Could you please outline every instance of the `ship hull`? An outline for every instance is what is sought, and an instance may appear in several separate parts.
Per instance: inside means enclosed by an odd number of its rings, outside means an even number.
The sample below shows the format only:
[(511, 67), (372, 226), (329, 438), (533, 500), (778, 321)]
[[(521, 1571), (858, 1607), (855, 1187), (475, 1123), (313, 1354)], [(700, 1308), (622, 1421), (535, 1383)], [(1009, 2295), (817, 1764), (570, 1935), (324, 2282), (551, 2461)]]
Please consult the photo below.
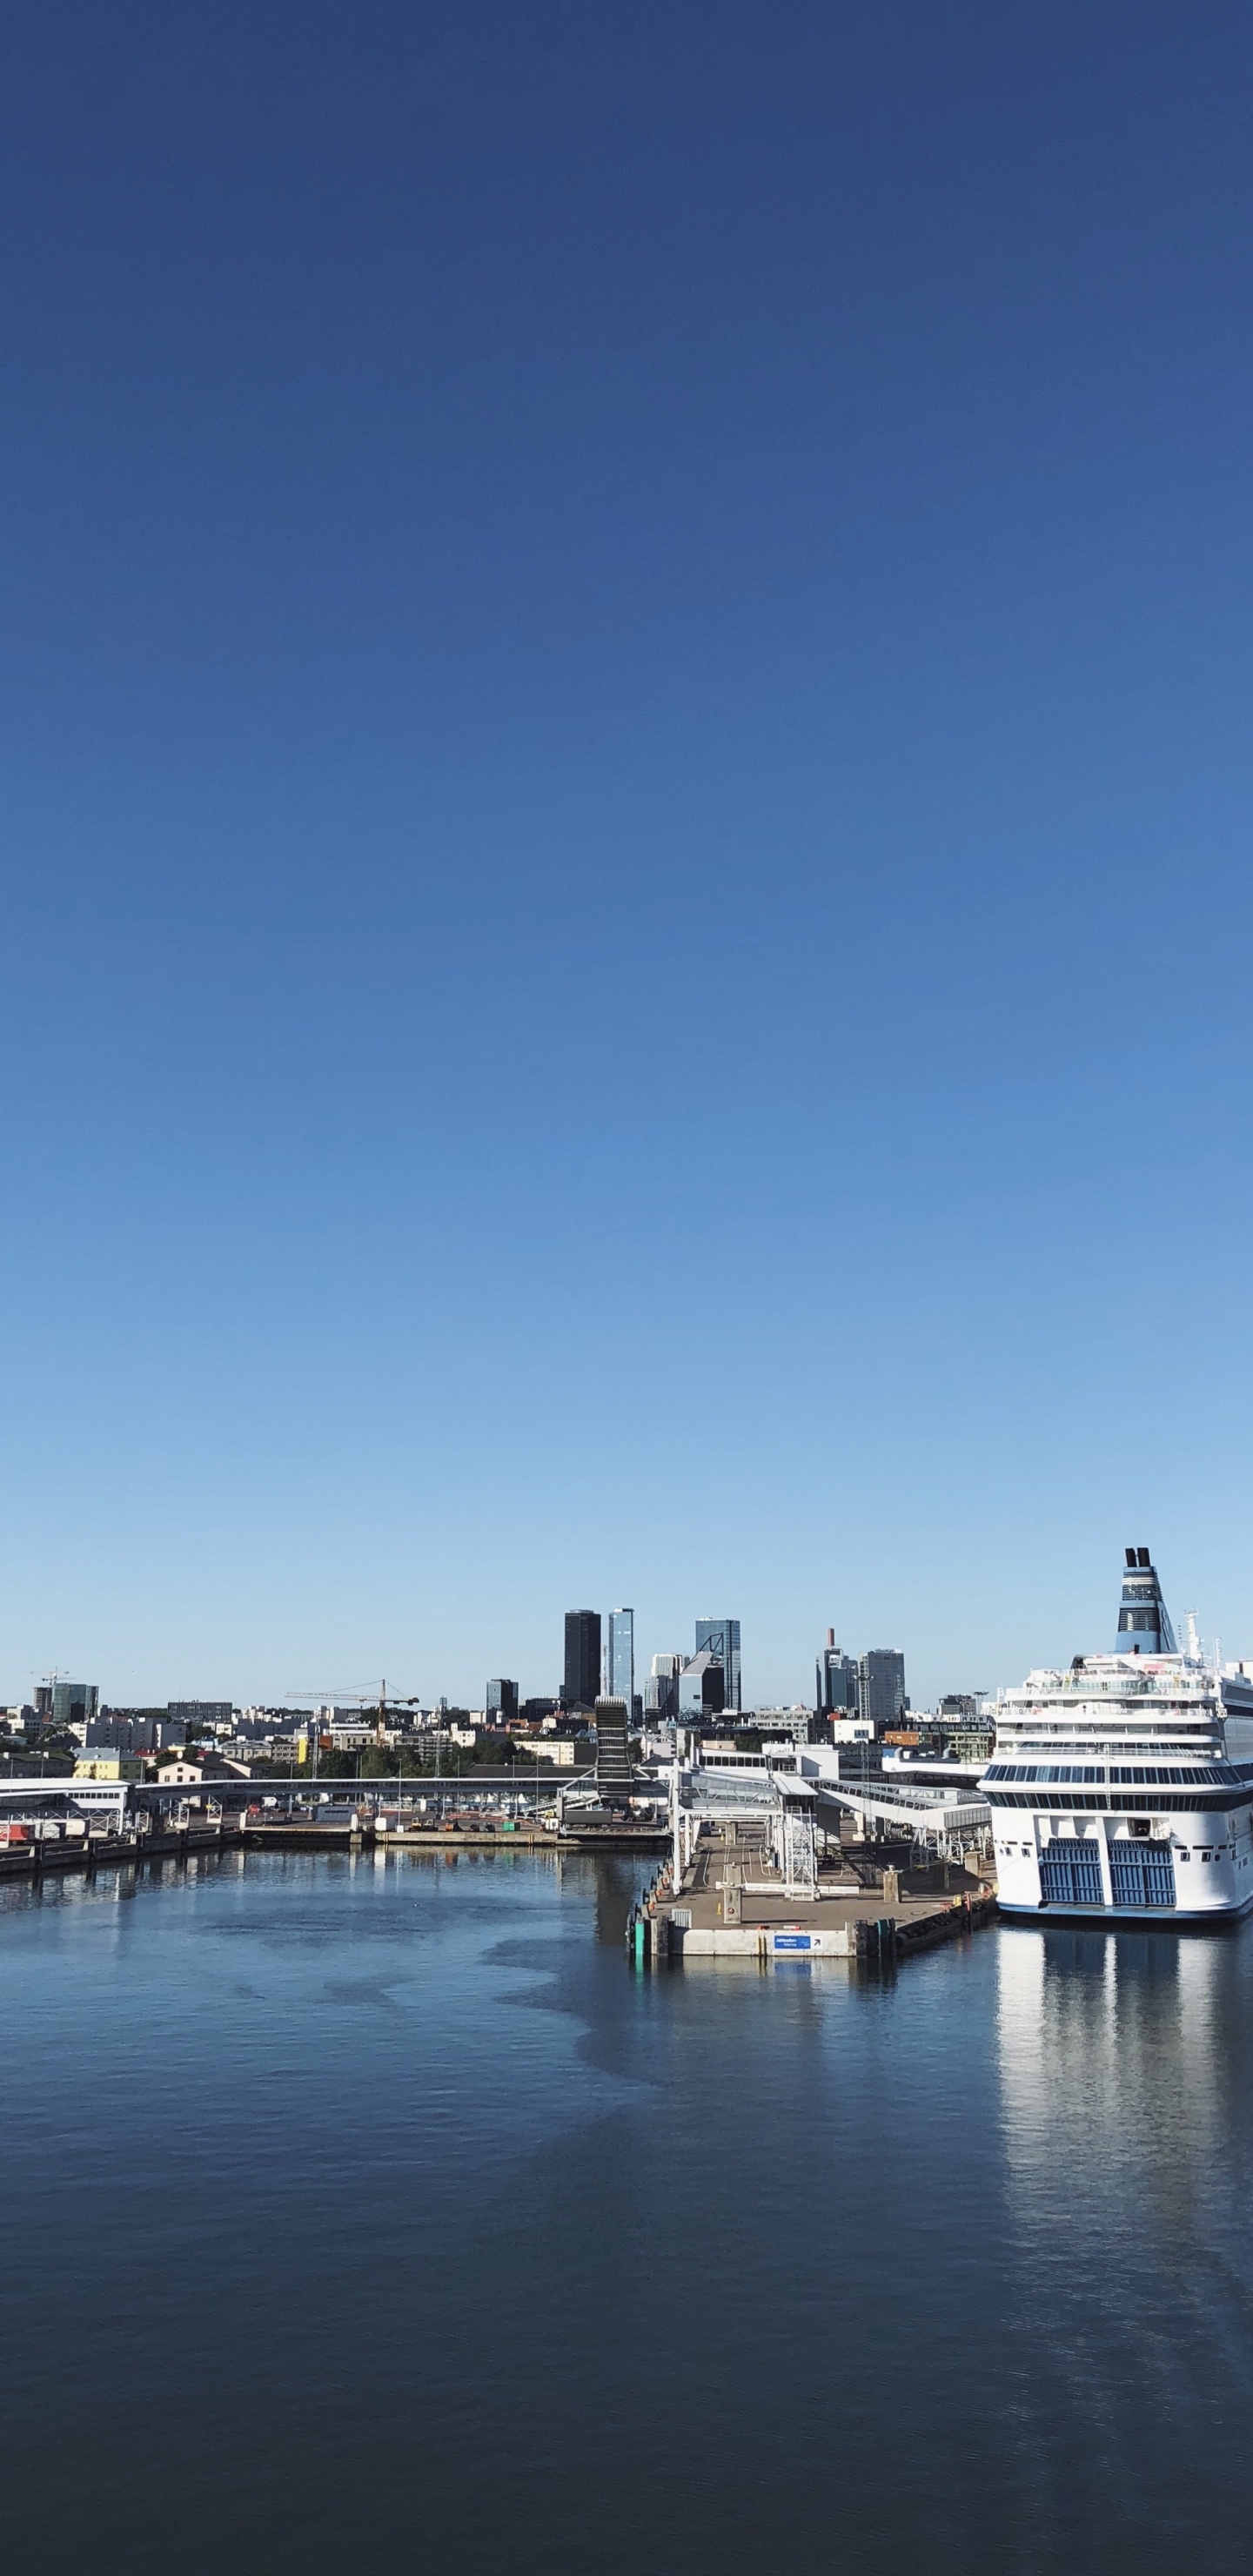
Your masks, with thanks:
[(1052, 1814), (1002, 1813), (997, 1816), (996, 1851), (999, 1908), (1005, 1915), (1038, 1921), (1066, 1920), (1154, 1926), (1219, 1924), (1239, 1920), (1253, 1908), (1253, 1817), (1247, 1788), (1230, 1796), (1223, 1810), (1183, 1809), (1152, 1819), (1149, 1833), (1135, 1833), (1121, 1816), (1058, 1818)]
[(1014, 1902), (998, 1895), (998, 1914), (1008, 1920), (1038, 1925), (1067, 1924), (1165, 1931), (1182, 1928), (1219, 1930), (1243, 1920), (1253, 1909), (1253, 1889), (1241, 1901), (1228, 1903), (1220, 1901), (1200, 1907), (1176, 1906), (1082, 1905), (1038, 1901), (1033, 1903)]

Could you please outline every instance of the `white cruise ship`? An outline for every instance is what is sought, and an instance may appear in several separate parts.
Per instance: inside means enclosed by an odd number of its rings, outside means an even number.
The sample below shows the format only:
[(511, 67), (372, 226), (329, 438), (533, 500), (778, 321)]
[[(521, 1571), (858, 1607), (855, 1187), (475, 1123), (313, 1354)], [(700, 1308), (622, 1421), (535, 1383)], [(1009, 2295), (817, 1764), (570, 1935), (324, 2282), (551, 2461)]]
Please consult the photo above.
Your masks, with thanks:
[(1191, 1620), (1187, 1648), (1178, 1651), (1149, 1549), (1127, 1548), (1115, 1652), (1074, 1658), (1068, 1670), (1034, 1670), (1022, 1686), (999, 1695), (995, 1752), (980, 1784), (992, 1811), (1000, 1906), (1009, 1914), (1150, 1923), (1227, 1921), (1253, 1908), (1253, 1664), (1224, 1665), (1201, 1652)]

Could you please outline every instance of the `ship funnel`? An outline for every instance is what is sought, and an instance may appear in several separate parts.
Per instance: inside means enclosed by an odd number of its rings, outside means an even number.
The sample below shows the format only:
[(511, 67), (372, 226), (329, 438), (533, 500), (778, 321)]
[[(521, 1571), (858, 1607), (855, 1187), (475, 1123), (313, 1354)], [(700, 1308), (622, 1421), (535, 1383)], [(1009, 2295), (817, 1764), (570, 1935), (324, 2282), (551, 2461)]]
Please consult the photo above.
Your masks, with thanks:
[(1126, 1568), (1123, 1578), (1116, 1647), (1118, 1653), (1174, 1654), (1178, 1649), (1148, 1547), (1125, 1548)]

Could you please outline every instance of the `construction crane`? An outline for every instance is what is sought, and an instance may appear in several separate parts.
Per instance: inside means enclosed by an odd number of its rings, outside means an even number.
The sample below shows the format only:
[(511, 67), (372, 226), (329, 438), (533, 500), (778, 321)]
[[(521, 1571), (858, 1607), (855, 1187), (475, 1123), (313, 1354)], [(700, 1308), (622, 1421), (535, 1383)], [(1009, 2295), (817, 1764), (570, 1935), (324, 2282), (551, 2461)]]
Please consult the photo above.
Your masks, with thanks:
[[(386, 1732), (387, 1693), (386, 1682), (383, 1678), (380, 1682), (377, 1706), (376, 1740), (381, 1746)], [(419, 1693), (405, 1696), (393, 1696), (392, 1705), (397, 1709), (418, 1707), (421, 1703)]]
[(53, 1668), (48, 1672), (40, 1675), (34, 1685), (36, 1691), (46, 1689), (48, 1696), (47, 1708), (43, 1715), (44, 1721), (51, 1723), (55, 1701), (55, 1689), (57, 1681), (67, 1677), (60, 1668)]
[[(375, 1744), (381, 1748), (385, 1737), (388, 1700), (386, 1680), (382, 1678), (378, 1686), (377, 1699), (371, 1686), (309, 1686), (303, 1689), (293, 1687), (284, 1696), (296, 1700), (312, 1699), (315, 1703), (334, 1706), (337, 1701), (355, 1700), (363, 1712), (368, 1705), (375, 1708)], [(397, 1709), (421, 1706), (420, 1694), (392, 1695), (391, 1705)]]

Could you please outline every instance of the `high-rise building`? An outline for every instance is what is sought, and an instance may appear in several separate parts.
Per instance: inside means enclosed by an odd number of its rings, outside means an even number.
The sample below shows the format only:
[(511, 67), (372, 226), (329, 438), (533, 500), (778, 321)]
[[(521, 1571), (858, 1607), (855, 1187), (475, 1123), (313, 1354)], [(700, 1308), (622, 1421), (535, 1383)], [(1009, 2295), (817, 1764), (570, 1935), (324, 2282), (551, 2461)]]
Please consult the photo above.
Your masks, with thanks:
[(703, 1653), (714, 1655), (720, 1660), (724, 1674), (725, 1709), (740, 1713), (742, 1707), (740, 1623), (737, 1619), (697, 1619), (695, 1626), (695, 1652), (698, 1657)]
[(696, 1723), (723, 1714), (727, 1707), (725, 1671), (720, 1657), (705, 1648), (685, 1664), (679, 1677), (679, 1716), (682, 1721)]
[(897, 1650), (870, 1650), (860, 1657), (858, 1667), (858, 1715), (874, 1727), (876, 1734), (898, 1727), (908, 1705), (905, 1690), (904, 1655)]
[(519, 1687), (515, 1680), (501, 1677), (488, 1680), (486, 1688), (485, 1714), (489, 1722), (494, 1718), (502, 1724), (519, 1715)]
[(856, 1662), (837, 1645), (834, 1629), (828, 1629), (826, 1645), (818, 1658), (816, 1676), (816, 1708), (819, 1715), (845, 1715), (856, 1712), (858, 1705), (858, 1674)]
[(678, 1680), (685, 1660), (681, 1653), (657, 1653), (652, 1659), (650, 1676), (644, 1690), (644, 1714), (663, 1724), (674, 1719), (678, 1712)]
[(621, 1697), (630, 1712), (634, 1699), (634, 1613), (632, 1607), (614, 1609), (609, 1613), (605, 1681), (607, 1695)]
[(50, 1715), (53, 1724), (58, 1727), (84, 1726), (96, 1718), (99, 1712), (99, 1690), (97, 1685), (57, 1680), (52, 1686)]
[(592, 1710), (600, 1693), (601, 1675), (601, 1618), (598, 1612), (587, 1610), (574, 1610), (565, 1614), (565, 1646), (563, 1700), (566, 1708)]

